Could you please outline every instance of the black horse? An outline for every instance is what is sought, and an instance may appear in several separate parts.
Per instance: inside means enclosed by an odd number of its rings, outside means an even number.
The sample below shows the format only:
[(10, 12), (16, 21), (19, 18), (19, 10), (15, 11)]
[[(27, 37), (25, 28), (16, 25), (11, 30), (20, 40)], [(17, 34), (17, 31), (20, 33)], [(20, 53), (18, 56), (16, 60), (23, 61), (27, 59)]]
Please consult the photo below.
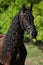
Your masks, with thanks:
[[(3, 61), (3, 63), (5, 64), (5, 60), (7, 56), (10, 60), (8, 60), (8, 65), (9, 65), (9, 63), (12, 65), (15, 64), (15, 65), (24, 65), (24, 62), (27, 54), (27, 52), (23, 42), (23, 38), (24, 38), (24, 31), (27, 31), (29, 34), (30, 35), (30, 38), (36, 38), (37, 35), (37, 32), (34, 25), (34, 18), (32, 14), (32, 6), (29, 7), (29, 8), (26, 8), (24, 4), (21, 10), (19, 11), (19, 13), (16, 15), (12, 21), (11, 25), (10, 25), (10, 27), (4, 39), (4, 42), (3, 42), (3, 47), (2, 47), (2, 61)], [(13, 59), (11, 60), (11, 59)], [(11, 62), (10, 62), (11, 61)]]

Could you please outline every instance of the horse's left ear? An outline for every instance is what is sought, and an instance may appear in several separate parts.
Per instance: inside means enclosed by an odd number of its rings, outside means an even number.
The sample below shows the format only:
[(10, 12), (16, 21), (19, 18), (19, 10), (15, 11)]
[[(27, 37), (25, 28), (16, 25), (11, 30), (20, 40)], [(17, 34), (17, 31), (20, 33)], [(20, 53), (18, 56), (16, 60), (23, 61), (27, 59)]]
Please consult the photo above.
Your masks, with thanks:
[(26, 9), (26, 7), (24, 3), (22, 7), (23, 13), (24, 13)]

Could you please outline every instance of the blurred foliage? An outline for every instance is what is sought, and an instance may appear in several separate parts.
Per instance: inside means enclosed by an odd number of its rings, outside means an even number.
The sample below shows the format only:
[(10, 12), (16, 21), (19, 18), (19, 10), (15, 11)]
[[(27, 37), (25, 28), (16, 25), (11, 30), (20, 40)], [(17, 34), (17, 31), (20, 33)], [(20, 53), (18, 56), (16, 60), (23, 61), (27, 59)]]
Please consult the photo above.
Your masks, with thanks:
[[(29, 6), (30, 3), (34, 4), (33, 5), (33, 9), (32, 13), (33, 11), (34, 20), (34, 24), (35, 24), (38, 35), (37, 36), (37, 40), (42, 40), (43, 42), (43, 0), (0, 0), (0, 33), (2, 33), (6, 34), (11, 22), (13, 18), (21, 8), (24, 3), (27, 5), (25, 6)], [(24, 36), (26, 38), (27, 37), (28, 39), (29, 36), (26, 32)]]

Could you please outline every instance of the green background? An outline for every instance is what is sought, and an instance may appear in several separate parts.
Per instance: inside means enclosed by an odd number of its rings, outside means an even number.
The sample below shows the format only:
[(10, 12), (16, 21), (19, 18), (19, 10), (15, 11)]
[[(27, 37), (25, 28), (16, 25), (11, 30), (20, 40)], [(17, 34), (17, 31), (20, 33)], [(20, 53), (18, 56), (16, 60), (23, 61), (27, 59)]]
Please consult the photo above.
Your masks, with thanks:
[[(34, 23), (36, 27), (37, 32), (38, 34), (36, 38), (38, 39), (36, 40), (40, 40), (43, 41), (43, 0), (0, 0), (0, 33), (6, 34), (11, 22), (13, 18), (21, 8), (24, 3), (26, 4), (26, 7), (29, 7), (31, 2), (33, 5), (32, 14), (33, 12), (34, 19)], [(25, 38), (28, 38), (30, 36), (26, 33), (24, 34)]]

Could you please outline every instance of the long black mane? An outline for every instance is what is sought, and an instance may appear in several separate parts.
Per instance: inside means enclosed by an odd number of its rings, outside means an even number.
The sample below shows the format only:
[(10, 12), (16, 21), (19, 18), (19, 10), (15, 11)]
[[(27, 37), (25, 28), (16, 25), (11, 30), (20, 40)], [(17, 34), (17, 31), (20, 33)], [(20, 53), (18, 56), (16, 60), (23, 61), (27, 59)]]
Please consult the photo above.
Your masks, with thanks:
[[(14, 18), (11, 23), (10, 27), (4, 39), (3, 45), (2, 58), (4, 59), (5, 58), (7, 53), (15, 51), (14, 50), (14, 46), (15, 48), (17, 44), (18, 45), (19, 40), (18, 39), (18, 35), (20, 32), (20, 27), (19, 23), (20, 25), (19, 20), (19, 12)], [(22, 33), (21, 32), (21, 34), (22, 34)]]

